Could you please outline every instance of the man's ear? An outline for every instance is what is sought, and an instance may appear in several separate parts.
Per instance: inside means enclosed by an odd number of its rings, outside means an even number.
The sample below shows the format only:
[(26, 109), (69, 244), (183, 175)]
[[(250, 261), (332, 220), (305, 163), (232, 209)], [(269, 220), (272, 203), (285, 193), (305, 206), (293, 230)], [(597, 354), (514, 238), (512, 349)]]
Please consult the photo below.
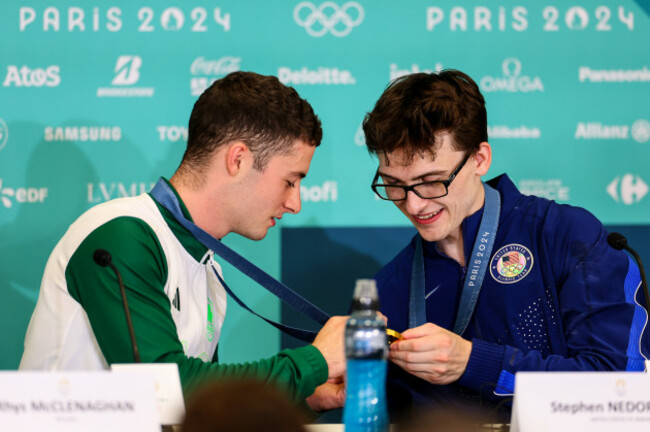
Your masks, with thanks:
[(242, 141), (234, 141), (229, 143), (226, 149), (225, 157), (226, 169), (229, 175), (236, 176), (248, 168), (252, 163), (252, 153), (246, 144)]
[(477, 151), (474, 155), (476, 162), (476, 173), (480, 176), (486, 175), (491, 165), (492, 156), (491, 147), (488, 142), (481, 142)]

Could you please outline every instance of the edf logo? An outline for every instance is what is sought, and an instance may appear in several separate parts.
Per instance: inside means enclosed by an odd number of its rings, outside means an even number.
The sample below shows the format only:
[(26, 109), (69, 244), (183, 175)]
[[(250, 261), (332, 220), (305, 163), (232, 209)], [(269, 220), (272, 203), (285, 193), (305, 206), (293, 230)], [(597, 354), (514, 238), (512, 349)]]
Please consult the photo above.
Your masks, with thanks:
[(17, 188), (3, 187), (2, 183), (2, 179), (0, 179), (0, 200), (5, 208), (11, 208), (13, 205), (13, 200), (19, 203), (43, 203), (48, 193), (48, 188), (22, 188), (24, 187)]
[(608, 194), (617, 202), (621, 202), (626, 205), (631, 205), (640, 202), (648, 192), (649, 188), (647, 184), (638, 175), (626, 174), (621, 177), (618, 176), (608, 185), (607, 190)]
[(303, 1), (294, 8), (293, 15), (294, 21), (306, 30), (308, 34), (314, 37), (322, 37), (328, 32), (337, 37), (345, 37), (351, 32), (353, 28), (361, 24), (364, 18), (364, 10), (360, 4), (353, 1), (345, 3), (342, 7), (331, 1), (324, 2), (318, 6), (308, 1)]

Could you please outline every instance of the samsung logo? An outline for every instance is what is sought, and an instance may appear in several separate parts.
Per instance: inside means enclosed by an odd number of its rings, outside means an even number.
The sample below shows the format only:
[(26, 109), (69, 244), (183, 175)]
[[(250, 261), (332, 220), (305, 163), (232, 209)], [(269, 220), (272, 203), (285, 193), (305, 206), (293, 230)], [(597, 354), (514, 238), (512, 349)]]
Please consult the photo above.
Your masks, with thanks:
[(48, 126), (44, 130), (44, 140), (48, 142), (98, 142), (102, 141), (107, 142), (117, 142), (121, 140), (122, 136), (121, 128), (117, 126), (77, 126), (55, 127)]

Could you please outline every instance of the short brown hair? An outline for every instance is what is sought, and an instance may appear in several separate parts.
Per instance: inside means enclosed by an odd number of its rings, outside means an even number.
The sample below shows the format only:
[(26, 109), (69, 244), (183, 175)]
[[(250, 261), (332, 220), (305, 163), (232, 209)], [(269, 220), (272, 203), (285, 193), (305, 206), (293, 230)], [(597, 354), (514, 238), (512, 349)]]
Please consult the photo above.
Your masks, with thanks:
[(310, 104), (299, 96), (295, 89), (285, 86), (275, 76), (266, 76), (251, 72), (238, 71), (229, 74), (213, 83), (196, 101), (189, 120), (187, 148), (180, 165), (201, 170), (216, 149), (233, 141), (240, 140), (246, 143), (254, 156), (254, 167), (259, 170), (263, 170), (271, 157), (277, 154), (287, 154), (292, 148), (295, 141), (300, 140), (309, 145), (316, 146), (320, 145), (322, 134), (321, 122), (315, 114)]
[(457, 70), (448, 69), (437, 73), (415, 73), (398, 78), (391, 82), (380, 97), (372, 111), (366, 115), (363, 125), (368, 151), (375, 154), (383, 153), (388, 154), (396, 150), (403, 150), (409, 160), (416, 154), (430, 153), (434, 158), (437, 144), (435, 135), (439, 132), (446, 132), (451, 134), (457, 148), (471, 154), (478, 150), (480, 143), (487, 141), (487, 116), (484, 99), (476, 83), (466, 74)]

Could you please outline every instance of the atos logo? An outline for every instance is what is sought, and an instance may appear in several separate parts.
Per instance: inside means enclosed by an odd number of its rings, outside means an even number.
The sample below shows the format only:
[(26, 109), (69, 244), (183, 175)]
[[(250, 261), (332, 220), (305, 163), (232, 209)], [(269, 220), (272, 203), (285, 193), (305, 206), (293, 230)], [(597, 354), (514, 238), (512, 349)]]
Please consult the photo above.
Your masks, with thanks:
[(27, 66), (20, 67), (13, 65), (9, 65), (7, 68), (7, 73), (3, 82), (3, 87), (45, 87), (56, 87), (61, 83), (60, 72), (60, 67), (57, 65), (52, 65), (46, 68), (38, 68), (32, 69)]
[(502, 64), (503, 77), (496, 77), (486, 76), (481, 79), (480, 84), (484, 92), (523, 92), (544, 91), (543, 83), (539, 77), (532, 77), (521, 74), (522, 68), (521, 62), (516, 58), (506, 58)]
[(3, 187), (3, 180), (0, 178), (0, 201), (5, 208), (12, 208), (14, 201), (18, 203), (42, 203), (46, 198), (49, 190), (46, 188), (21, 187), (17, 188)]
[(308, 34), (314, 37), (321, 37), (328, 33), (328, 32), (337, 37), (345, 37), (351, 32), (353, 28), (361, 24), (364, 18), (364, 9), (359, 3), (352, 1), (340, 6), (331, 1), (323, 2), (319, 7), (310, 2), (304, 1), (295, 6), (293, 13), (293, 17), (295, 22), (306, 30)]
[(2, 150), (6, 144), (8, 140), (9, 135), (9, 131), (7, 126), (3, 119), (0, 118), (0, 150)]
[(142, 65), (142, 59), (138, 56), (119, 56), (114, 69), (115, 75), (111, 83), (115, 87), (101, 87), (97, 89), (97, 97), (152, 97), (154, 93), (154, 87), (118, 87), (121, 86), (131, 86), (137, 83), (140, 78), (140, 68)]
[(631, 205), (640, 202), (648, 192), (649, 188), (647, 184), (642, 180), (640, 176), (627, 173), (622, 176), (617, 176), (607, 187), (607, 193), (617, 202), (621, 202), (626, 205)]

